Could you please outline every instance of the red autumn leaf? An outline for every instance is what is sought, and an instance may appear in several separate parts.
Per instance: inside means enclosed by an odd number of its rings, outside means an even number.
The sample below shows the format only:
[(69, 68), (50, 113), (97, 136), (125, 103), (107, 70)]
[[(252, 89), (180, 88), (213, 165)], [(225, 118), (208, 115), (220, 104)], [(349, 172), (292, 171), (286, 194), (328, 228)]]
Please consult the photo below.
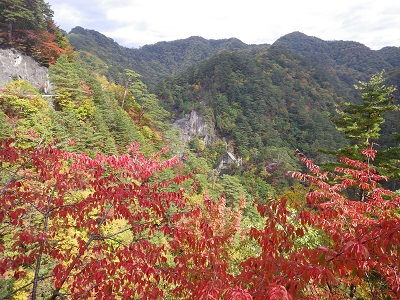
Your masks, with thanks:
[[(68, 290), (72, 299), (92, 297), (97, 293), (103, 297), (152, 299), (164, 297), (161, 285), (168, 286), (168, 293), (187, 299), (213, 298), (240, 299), (311, 299), (316, 294), (320, 299), (346, 297), (342, 292), (352, 284), (367, 285), (365, 274), (372, 270), (378, 274), (386, 293), (394, 299), (399, 296), (399, 266), (400, 222), (396, 213), (400, 199), (378, 186), (377, 180), (382, 179), (365, 163), (344, 159), (350, 166), (338, 169), (336, 175), (324, 173), (310, 161), (303, 159), (312, 172), (308, 174), (299, 174), (295, 177), (311, 182), (312, 188), (304, 200), (307, 205), (295, 212), (284, 199), (272, 200), (257, 209), (264, 218), (264, 227), (244, 229), (240, 226), (243, 203), (236, 209), (229, 209), (223, 196), (215, 202), (206, 195), (201, 205), (189, 206), (183, 190), (167, 191), (172, 183), (180, 183), (188, 177), (179, 175), (170, 180), (157, 180), (157, 173), (178, 162), (174, 159), (159, 162), (160, 154), (148, 159), (138, 152), (139, 144), (131, 145), (129, 155), (101, 156), (91, 158), (85, 155), (65, 152), (51, 146), (37, 149), (19, 149), (9, 142), (1, 142), (0, 158), (14, 169), (20, 168), (21, 180), (4, 186), (0, 198), (0, 216), (3, 224), (9, 225), (13, 235), (12, 255), (0, 260), (0, 274), (12, 270), (17, 277), (25, 275), (18, 270), (28, 267), (34, 270), (39, 256), (45, 257), (45, 262), (55, 266), (46, 279), (55, 292)], [(259, 253), (245, 258), (235, 272), (231, 271), (231, 251), (236, 237), (249, 237)], [(120, 241), (118, 232), (107, 232), (104, 227), (121, 218), (129, 225), (121, 231), (130, 235), (129, 240)], [(307, 237), (308, 232), (320, 234), (323, 238), (318, 246), (308, 247), (299, 242), (299, 237)], [(363, 202), (349, 199), (345, 190), (353, 186), (363, 188), (367, 200)], [(0, 244), (0, 252), (3, 256), (10, 251)], [(163, 246), (154, 243), (152, 239), (162, 237)]]
[(267, 290), (268, 290), (266, 297), (266, 299), (271, 300), (291, 300), (291, 298), (288, 293), (285, 287), (280, 285), (277, 285), (273, 284), (275, 285), (270, 285)]

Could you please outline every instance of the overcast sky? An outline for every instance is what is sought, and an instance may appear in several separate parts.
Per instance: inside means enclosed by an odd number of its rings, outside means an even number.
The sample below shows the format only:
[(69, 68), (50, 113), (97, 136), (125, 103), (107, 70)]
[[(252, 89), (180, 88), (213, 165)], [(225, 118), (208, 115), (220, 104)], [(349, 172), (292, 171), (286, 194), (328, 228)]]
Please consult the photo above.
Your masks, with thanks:
[(235, 37), (248, 44), (272, 43), (283, 35), (296, 31), (325, 40), (347, 40), (361, 42), (375, 51), (385, 46), (400, 46), (400, 0), (394, 0), (241, 0), (203, 0), (199, 1), (181, 0), (46, 0), (55, 12), (54, 20), (60, 28), (68, 32), (74, 27), (78, 26), (99, 31), (124, 46), (134, 48), (162, 41), (169, 41), (187, 38), (191, 36), (200, 36), (207, 39), (221, 39)]

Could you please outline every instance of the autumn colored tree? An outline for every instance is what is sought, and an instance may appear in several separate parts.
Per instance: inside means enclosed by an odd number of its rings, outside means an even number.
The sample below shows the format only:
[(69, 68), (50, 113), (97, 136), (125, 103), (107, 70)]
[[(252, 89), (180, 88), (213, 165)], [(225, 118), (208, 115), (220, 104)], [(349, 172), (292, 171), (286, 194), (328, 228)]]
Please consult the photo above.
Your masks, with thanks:
[[(181, 299), (338, 299), (360, 297), (375, 299), (397, 299), (400, 295), (399, 259), (400, 227), (399, 209), (400, 197), (378, 186), (377, 181), (384, 179), (368, 162), (374, 159), (376, 151), (369, 148), (362, 153), (367, 158), (367, 163), (346, 158), (342, 160), (348, 167), (338, 167), (334, 173), (323, 172), (304, 156), (299, 155), (310, 171), (306, 174), (294, 172), (292, 176), (308, 183), (309, 190), (304, 203), (287, 203), (286, 199), (270, 200), (264, 205), (259, 205), (259, 212), (266, 222), (263, 228), (241, 228), (240, 224), (244, 202), (234, 209), (226, 207), (224, 197), (215, 202), (205, 196), (203, 203), (191, 201), (184, 189), (171, 190), (169, 185), (182, 183), (187, 177), (183, 176), (161, 180), (157, 173), (179, 162), (176, 158), (158, 162), (159, 154), (148, 159), (139, 153), (137, 144), (129, 147), (129, 154), (105, 156), (100, 154), (93, 159), (83, 154), (75, 154), (59, 150), (53, 147), (17, 148), (12, 140), (4, 140), (0, 149), (1, 172), (0, 207), (0, 275), (3, 279), (1, 283), (8, 293), (0, 295), (5, 298), (23, 292), (34, 300), (41, 295), (48, 298), (131, 298), (154, 299), (166, 296)], [(250, 238), (258, 245), (240, 261), (234, 259), (232, 250), (237, 242), (246, 241)], [(363, 202), (347, 199), (345, 190), (354, 185), (368, 191)], [(315, 234), (313, 243), (309, 243), (311, 233)], [(336, 184), (329, 184), (334, 176)]]
[(68, 52), (61, 48), (57, 43), (57, 35), (46, 30), (41, 30), (37, 31), (31, 30), (24, 30), (25, 38), (24, 43), (27, 48), (27, 53), (33, 57), (43, 65), (49, 66), (55, 64), (59, 56)]
[(42, 98), (38, 92), (26, 81), (15, 80), (5, 85), (1, 90), (2, 93), (0, 97), (0, 109), (7, 115), (11, 118), (15, 118), (28, 117), (37, 112), (48, 109), (46, 102)]
[(12, 82), (5, 84), (4, 88), (0, 88), (0, 112), (4, 114), (3, 129), (0, 134), (0, 139), (7, 137), (13, 137), (18, 145), (21, 147), (25, 147), (31, 144), (32, 136), (30, 132), (35, 131), (35, 135), (40, 136), (41, 141), (50, 141), (52, 138), (52, 131), (51, 133), (53, 123), (50, 117), (50, 111), (46, 102), (35, 88), (30, 85), (27, 81), (13, 80)]
[[(343, 163), (348, 167), (338, 167), (333, 173), (323, 172), (307, 158), (300, 154), (302, 160), (308, 168), (310, 173), (306, 174), (294, 172), (293, 176), (307, 182), (310, 187), (304, 206), (294, 210), (287, 207), (285, 199), (271, 201), (269, 205), (259, 207), (260, 213), (266, 217), (266, 225), (263, 231), (252, 229), (251, 235), (259, 241), (263, 253), (258, 257), (251, 258), (242, 264), (243, 272), (238, 278), (252, 293), (254, 299), (263, 299), (263, 295), (275, 295), (275, 299), (314, 299), (329, 298), (340, 299), (361, 296), (370, 299), (396, 299), (400, 296), (399, 257), (398, 246), (400, 239), (400, 219), (398, 215), (400, 204), (400, 197), (378, 186), (377, 182), (383, 179), (369, 163), (343, 158)], [(322, 238), (318, 247), (300, 247), (297, 242), (305, 237), (310, 228), (317, 228)], [(363, 202), (346, 198), (346, 189), (353, 186), (361, 187), (367, 192)], [(369, 160), (374, 160), (376, 152), (369, 148), (361, 153)], [(337, 184), (329, 184), (334, 176)]]
[(233, 261), (232, 253), (237, 235), (245, 234), (246, 230), (241, 229), (242, 210), (245, 206), (246, 201), (243, 197), (239, 205), (235, 210), (226, 206), (226, 201), (224, 197), (215, 202), (206, 196), (204, 200), (205, 208), (198, 207), (191, 212), (189, 216), (175, 227), (170, 244), (174, 258), (174, 267), (169, 279), (173, 284), (172, 294), (179, 299), (252, 299), (249, 293), (234, 284), (234, 276), (231, 269)]
[(61, 30), (54, 25), (53, 16), (53, 12), (49, 4), (41, 0), (4, 0), (0, 2), (0, 26), (3, 29), (0, 34), (0, 43), (6, 46), (15, 48), (33, 57), (42, 64), (47, 66), (55, 63), (56, 59), (62, 54), (68, 53), (70, 57), (72, 54), (72, 48), (69, 43), (62, 34)]
[[(310, 169), (308, 173), (292, 172), (293, 176), (308, 184), (309, 191), (304, 202), (289, 202), (284, 198), (277, 200), (270, 199), (268, 203), (257, 206), (265, 221), (265, 227), (246, 229), (240, 239), (245, 240), (247, 236), (256, 241), (259, 247), (252, 255), (241, 262), (237, 273), (228, 268), (232, 263), (232, 244), (232, 240), (241, 230), (237, 221), (241, 216), (238, 212), (233, 219), (229, 219), (232, 215), (226, 211), (224, 199), (216, 203), (210, 202), (197, 218), (180, 225), (172, 245), (179, 242), (179, 246), (172, 246), (180, 251), (175, 259), (177, 274), (186, 274), (182, 277), (176, 276), (174, 283), (180, 293), (175, 295), (187, 299), (329, 299), (398, 299), (400, 295), (399, 256), (398, 245), (400, 241), (400, 219), (398, 215), (400, 204), (400, 197), (392, 192), (379, 187), (377, 182), (384, 179), (369, 163), (343, 158), (343, 163), (347, 167), (339, 167), (332, 173), (324, 172), (300, 153), (302, 162)], [(366, 193), (364, 202), (348, 199), (346, 190), (352, 186), (362, 186)], [(367, 161), (374, 159), (376, 151), (369, 148), (362, 152)], [(337, 183), (331, 185), (333, 176)]]
[[(241, 212), (242, 204), (235, 212), (226, 207), (224, 197), (215, 203), (206, 198), (205, 207), (177, 224), (173, 232), (173, 239), (169, 244), (174, 255), (174, 265), (171, 273), (173, 286), (171, 293), (177, 298), (190, 299), (334, 299), (356, 298), (373, 299), (397, 299), (400, 295), (399, 257), (398, 246), (400, 239), (400, 219), (398, 215), (400, 204), (400, 197), (378, 186), (377, 182), (383, 179), (370, 164), (346, 158), (342, 161), (347, 167), (338, 168), (332, 173), (324, 172), (301, 154), (302, 162), (309, 168), (309, 173), (305, 174), (297, 172), (292, 173), (294, 177), (308, 183), (309, 191), (304, 202), (287, 202), (284, 198), (277, 200), (270, 199), (264, 206), (260, 204), (258, 208), (265, 221), (263, 228), (244, 229), (240, 227)], [(238, 238), (243, 245), (249, 237), (258, 243), (249, 257), (243, 259), (235, 268), (233, 256), (234, 240)], [(346, 190), (354, 185), (362, 186), (366, 192), (364, 202), (348, 200)], [(373, 160), (377, 152), (369, 148), (362, 153), (368, 160)], [(329, 184), (334, 176), (337, 184)]]
[(24, 293), (32, 299), (42, 296), (48, 299), (65, 298), (77, 299), (94, 297), (106, 299), (138, 297), (152, 300), (163, 293), (158, 281), (166, 264), (163, 244), (156, 238), (172, 232), (171, 226), (179, 219), (185, 204), (184, 190), (169, 192), (164, 189), (172, 183), (178, 184), (187, 177), (180, 176), (164, 181), (159, 181), (154, 177), (156, 173), (177, 163), (176, 158), (158, 162), (159, 154), (147, 159), (139, 153), (137, 144), (129, 146), (129, 154), (118, 156), (97, 156), (94, 160), (83, 154), (75, 154), (59, 150), (51, 146), (23, 149), (17, 148), (12, 140), (1, 141), (0, 154), (1, 169), (0, 198), (0, 275), (7, 283), (1, 296), (6, 298), (17, 293)]

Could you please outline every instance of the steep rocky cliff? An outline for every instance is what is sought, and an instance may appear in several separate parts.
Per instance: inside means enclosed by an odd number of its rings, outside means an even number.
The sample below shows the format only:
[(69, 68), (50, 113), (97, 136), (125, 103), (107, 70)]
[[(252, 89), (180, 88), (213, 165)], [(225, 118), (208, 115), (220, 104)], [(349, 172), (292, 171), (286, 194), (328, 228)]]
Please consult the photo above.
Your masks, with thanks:
[(203, 140), (204, 144), (208, 144), (215, 140), (215, 132), (212, 126), (206, 122), (200, 114), (193, 110), (190, 115), (183, 118), (179, 119), (174, 122), (174, 127), (180, 129), (180, 139), (186, 143), (190, 141), (190, 140), (194, 138), (198, 138)]
[(48, 79), (48, 69), (45, 67), (39, 65), (34, 59), (19, 52), (13, 49), (0, 49), (0, 87), (16, 78), (28, 81), (31, 85), (48, 93), (50, 89), (50, 85)]

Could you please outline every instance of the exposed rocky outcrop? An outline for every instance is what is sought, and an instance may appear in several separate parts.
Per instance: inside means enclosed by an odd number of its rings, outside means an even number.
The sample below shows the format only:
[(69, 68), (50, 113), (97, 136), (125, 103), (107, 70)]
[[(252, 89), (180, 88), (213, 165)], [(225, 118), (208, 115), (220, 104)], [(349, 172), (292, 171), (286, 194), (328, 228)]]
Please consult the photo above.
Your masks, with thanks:
[(27, 81), (33, 86), (44, 91), (47, 94), (50, 90), (50, 86), (48, 78), (48, 69), (45, 67), (39, 65), (34, 59), (19, 52), (13, 49), (0, 49), (0, 87), (16, 78)]
[(191, 139), (196, 138), (202, 139), (205, 145), (209, 144), (215, 140), (215, 132), (212, 126), (204, 120), (204, 119), (200, 114), (193, 110), (189, 115), (175, 121), (173, 126), (180, 129), (180, 139), (187, 144)]

